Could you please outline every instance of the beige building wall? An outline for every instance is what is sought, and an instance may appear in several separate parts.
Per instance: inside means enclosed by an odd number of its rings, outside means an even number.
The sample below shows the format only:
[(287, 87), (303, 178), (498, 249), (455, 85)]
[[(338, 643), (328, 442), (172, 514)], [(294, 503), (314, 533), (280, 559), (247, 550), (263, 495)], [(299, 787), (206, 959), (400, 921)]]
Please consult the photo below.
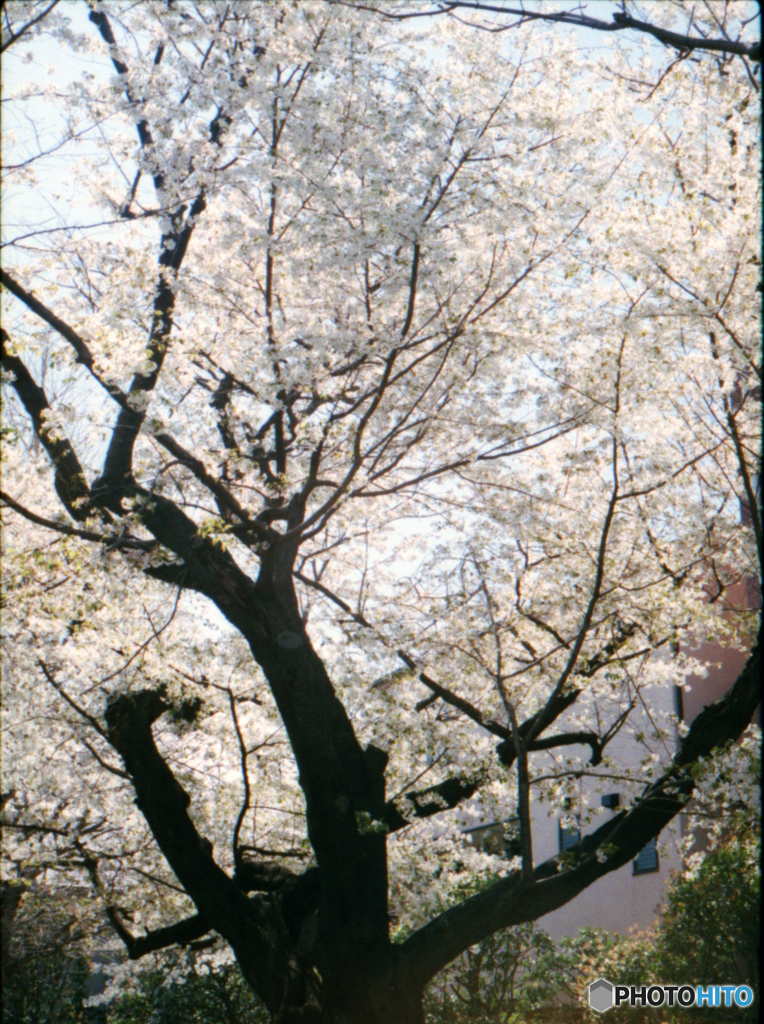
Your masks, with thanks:
[[(658, 840), (658, 871), (635, 875), (632, 863), (601, 879), (568, 905), (540, 919), (539, 924), (555, 940), (575, 934), (583, 927), (599, 927), (623, 935), (650, 927), (654, 921), (663, 898), (666, 883), (671, 873), (682, 868), (677, 838), (683, 836), (686, 826), (683, 814), (675, 823), (675, 837), (666, 828)], [(690, 675), (683, 690), (666, 688), (651, 695), (652, 703), (665, 712), (675, 712), (689, 726), (705, 706), (722, 698), (745, 666), (749, 650), (713, 643), (700, 643), (686, 651), (709, 666), (704, 677)], [(558, 820), (537, 813), (534, 818), (534, 859), (538, 864), (559, 851)], [(725, 593), (731, 616), (760, 608), (760, 594), (752, 582), (744, 580)], [(635, 769), (644, 751), (634, 740), (634, 733), (646, 724), (637, 720), (626, 735), (620, 734), (609, 749), (620, 763), (630, 763)], [(583, 828), (582, 834), (595, 829), (596, 823)], [(599, 796), (591, 795), (591, 804), (599, 804)], [(611, 792), (618, 792), (618, 784), (614, 779)], [(753, 721), (761, 723), (761, 708)]]
[[(677, 838), (667, 829), (657, 841), (657, 867), (635, 873), (634, 861), (599, 880), (569, 904), (539, 920), (539, 924), (556, 942), (567, 935), (576, 935), (582, 927), (595, 927), (622, 934), (647, 928), (654, 922), (669, 874), (682, 866)], [(626, 786), (616, 778), (595, 789), (591, 782), (583, 780), (580, 789), (582, 836), (593, 831), (629, 803)], [(608, 746), (607, 752), (619, 767), (627, 769), (624, 773), (639, 778), (642, 760), (649, 751), (636, 737), (638, 733), (650, 734), (655, 728), (644, 712), (635, 711), (627, 724)], [(539, 864), (560, 852), (560, 819), (555, 815), (548, 815), (546, 805), (541, 805), (534, 817), (534, 860)], [(650, 693), (650, 702), (659, 719), (674, 713), (677, 705), (674, 688), (663, 687)], [(614, 809), (602, 808), (602, 797), (616, 794), (621, 802)], [(678, 737), (672, 728), (666, 741), (673, 751)], [(585, 824), (586, 807), (599, 812), (589, 824)]]

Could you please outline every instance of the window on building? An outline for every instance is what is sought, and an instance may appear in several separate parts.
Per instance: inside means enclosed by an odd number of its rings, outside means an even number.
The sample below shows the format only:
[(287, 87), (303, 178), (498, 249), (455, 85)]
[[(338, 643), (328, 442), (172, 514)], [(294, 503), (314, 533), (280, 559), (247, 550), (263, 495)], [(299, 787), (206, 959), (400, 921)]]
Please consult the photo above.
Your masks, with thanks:
[(581, 840), (580, 822), (577, 817), (571, 816), (559, 821), (559, 849), (561, 852), (574, 846)]
[(514, 818), (508, 820), (505, 824), (502, 841), (503, 851), (506, 858), (511, 859), (522, 855), (522, 844), (520, 818)]
[(657, 840), (653, 839), (641, 850), (633, 862), (633, 875), (655, 872), (659, 871), (659, 857), (657, 849)]
[(521, 838), (520, 819), (516, 817), (483, 824), (463, 830), (463, 835), (468, 836), (470, 841), (477, 850), (497, 856), (504, 856), (510, 859), (516, 856), (521, 856), (522, 845)]

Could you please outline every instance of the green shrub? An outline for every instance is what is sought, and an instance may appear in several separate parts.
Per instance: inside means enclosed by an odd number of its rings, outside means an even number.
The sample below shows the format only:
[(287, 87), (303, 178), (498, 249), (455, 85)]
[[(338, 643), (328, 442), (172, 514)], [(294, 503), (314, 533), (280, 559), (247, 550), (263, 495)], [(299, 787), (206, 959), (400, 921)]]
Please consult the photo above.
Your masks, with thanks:
[(601, 1022), (603, 1018), (589, 1010), (587, 1002), (588, 984), (600, 976), (623, 985), (678, 984), (731, 984), (751, 986), (755, 996), (751, 1007), (702, 1009), (622, 1007), (608, 1011), (606, 1024), (706, 1024), (728, 1020), (743, 1024), (751, 1024), (759, 1019), (760, 840), (757, 828), (748, 822), (707, 854), (695, 870), (675, 874), (667, 886), (665, 906), (652, 930), (627, 937), (588, 927), (556, 944), (533, 924), (496, 934), (468, 951), (438, 976), (428, 989), (425, 1002), (428, 1024), (509, 1024)]
[(532, 923), (496, 933), (468, 950), (431, 983), (424, 998), (427, 1024), (514, 1024), (531, 1019), (538, 1004), (551, 999), (554, 994), (545, 984), (538, 966), (554, 953), (554, 945), (546, 933)]
[(89, 974), (86, 958), (58, 950), (35, 955), (16, 957), (4, 964), (3, 979), (2, 1024), (85, 1024), (91, 1020), (91, 1015), (83, 1005), (86, 995), (86, 983)]
[[(564, 939), (539, 965), (549, 985), (578, 1005), (591, 1021), (603, 1019), (586, 1008), (587, 985), (598, 977), (624, 985), (675, 984), (733, 984), (750, 986), (755, 996), (750, 1008), (714, 1008), (714, 1021), (734, 1020), (741, 1024), (759, 1020), (759, 996), (758, 953), (760, 918), (760, 838), (751, 828), (729, 838), (707, 854), (696, 870), (674, 875), (667, 887), (665, 906), (652, 930), (632, 937), (615, 936), (599, 929), (583, 929), (577, 936)], [(615, 1008), (608, 1012), (607, 1024), (648, 1020), (653, 1024), (668, 1022), (710, 1021), (709, 1010), (676, 1008), (650, 1009)]]
[(656, 971), (667, 983), (676, 980), (700, 984), (721, 983), (747, 985), (754, 990), (754, 1002), (748, 1010), (733, 1010), (731, 1016), (740, 1021), (758, 1019), (760, 906), (761, 892), (760, 865), (761, 845), (759, 835), (750, 829), (741, 835), (729, 838), (706, 856), (696, 871), (675, 877), (668, 886), (666, 906), (659, 919), (654, 957)]
[(109, 1003), (107, 1018), (108, 1024), (269, 1024), (270, 1017), (244, 980), (237, 965), (230, 966), (202, 976), (190, 970), (183, 982), (166, 983), (166, 978), (158, 971), (146, 975), (142, 980), (139, 992), (126, 995)]

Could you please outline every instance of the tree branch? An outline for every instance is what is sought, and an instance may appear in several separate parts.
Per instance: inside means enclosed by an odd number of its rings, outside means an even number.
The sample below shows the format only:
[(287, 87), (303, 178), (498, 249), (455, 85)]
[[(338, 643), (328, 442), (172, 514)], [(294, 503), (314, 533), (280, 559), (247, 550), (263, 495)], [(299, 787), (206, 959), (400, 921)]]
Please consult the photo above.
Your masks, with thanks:
[(77, 521), (85, 521), (93, 511), (90, 501), (90, 490), (83, 470), (69, 440), (61, 436), (59, 431), (53, 431), (45, 424), (45, 416), (51, 409), (43, 389), (35, 383), (22, 360), (6, 351), (6, 346), (11, 341), (6, 331), (0, 328), (1, 356), (2, 368), (14, 375), (12, 385), (30, 418), (36, 434), (54, 466), (54, 484), (57, 494), (70, 515)]
[[(407, 826), (415, 819), (423, 819), (456, 807), (464, 800), (474, 795), (485, 780), (483, 774), (473, 778), (454, 776), (428, 788), (407, 793), (403, 796), (386, 802), (383, 820), (391, 834)], [(408, 810), (405, 816), (398, 808), (405, 801)]]
[(96, 718), (87, 712), (72, 699), (55, 679), (52, 673), (44, 661), (38, 657), (37, 662), (47, 680), (60, 696), (103, 738), (107, 739), (106, 731)]
[(715, 52), (727, 53), (747, 57), (753, 61), (761, 62), (760, 41), (753, 44), (745, 44), (725, 39), (706, 39), (673, 32), (653, 26), (648, 23), (633, 18), (623, 10), (612, 15), (618, 29), (625, 29), (630, 28), (653, 36), (666, 45), (682, 51), (699, 49)]
[(53, 312), (31, 293), (27, 291), (4, 270), (0, 267), (0, 283), (41, 319), (52, 327), (70, 344), (77, 354), (76, 362), (83, 364), (93, 377), (122, 408), (126, 407), (127, 398), (119, 387), (104, 380), (95, 369), (93, 357), (89, 347), (82, 336), (57, 316)]
[[(601, 763), (602, 757), (602, 743), (600, 738), (596, 733), (585, 731), (563, 733), (536, 739), (527, 743), (527, 750), (532, 751), (551, 749), (561, 746), (581, 744), (588, 744), (591, 749), (590, 765), (595, 766)], [(508, 768), (512, 766), (516, 757), (514, 741), (510, 739), (503, 742), (495, 748), (502, 764)], [(520, 727), (521, 737), (523, 728), (528, 732), (530, 723), (526, 722)]]
[(8, 47), (12, 45), (32, 28), (36, 24), (42, 20), (56, 7), (60, 0), (52, 0), (52, 2), (37, 15), (24, 24), (16, 33), (11, 32), (9, 37), (0, 47), (0, 53), (4, 52)]
[(174, 322), (175, 291), (170, 282), (169, 270), (177, 274), (184, 258), (198, 216), (206, 207), (205, 192), (201, 191), (192, 205), (190, 212), (184, 221), (185, 207), (181, 207), (171, 218), (171, 229), (162, 236), (160, 243), (159, 276), (154, 303), (152, 325), (148, 342), (146, 357), (151, 367), (148, 373), (137, 372), (132, 379), (125, 405), (121, 409), (114, 427), (104, 462), (102, 475), (94, 485), (94, 493), (104, 505), (119, 513), (124, 483), (131, 477), (133, 449), (146, 415), (149, 395), (156, 386), (169, 345)]
[[(528, 767), (528, 745), (525, 741), (520, 731), (517, 720), (516, 711), (512, 702), (505, 698), (505, 703), (509, 714), (512, 732), (511, 741), (513, 745), (517, 764), (518, 788), (518, 812), (520, 820), (521, 838), (521, 856), (522, 864), (521, 871), (523, 882), (529, 885), (533, 880), (532, 824), (530, 808), (530, 785)], [(503, 697), (504, 692), (501, 686)]]
[[(603, 523), (599, 542), (594, 581), (590, 598), (577, 636), (565, 666), (548, 701), (548, 707), (563, 694), (566, 683), (575, 668), (593, 618), (595, 608), (600, 597), (605, 575), (605, 562), (609, 537), (619, 496), (619, 485), (616, 443), (614, 439), (612, 447), (613, 451), (613, 486)], [(539, 715), (527, 738), (532, 742), (552, 721), (545, 709)]]
[(105, 542), (111, 539), (107, 536), (96, 532), (78, 529), (43, 517), (26, 508), (4, 492), (0, 490), (0, 498), (6, 506), (12, 509), (29, 521), (67, 536), (75, 536), (90, 541)]
[(272, 541), (276, 538), (273, 533), (256, 520), (252, 519), (248, 513), (222, 483), (214, 478), (206, 469), (203, 463), (188, 452), (171, 437), (166, 434), (156, 434), (153, 438), (175, 457), (180, 463), (188, 468), (194, 475), (216, 498), (221, 505), (235, 514), (259, 539)]
[(647, 789), (631, 810), (624, 810), (570, 850), (575, 867), (562, 871), (559, 857), (550, 858), (534, 870), (534, 884), (530, 889), (522, 887), (519, 872), (498, 881), (494, 885), (430, 921), (403, 943), (401, 950), (414, 974), (423, 984), (465, 949), (500, 929), (536, 919), (564, 905), (601, 877), (625, 865), (684, 808), (695, 786), (690, 769), (701, 758), (708, 758), (714, 750), (738, 739), (749, 724), (760, 701), (760, 685), (762, 628), (760, 624), (759, 636), (745, 667), (725, 697), (704, 709), (691, 725), (667, 771)]
[(124, 944), (128, 952), (129, 959), (136, 960), (145, 955), (176, 944), (185, 945), (207, 934), (212, 928), (203, 916), (198, 914), (169, 926), (157, 929), (142, 936), (135, 937), (129, 931), (121, 919), (118, 908), (111, 906), (105, 910), (115, 931)]
[[(149, 554), (157, 548), (157, 540), (143, 540), (131, 537), (117, 536), (79, 529), (43, 517), (26, 508), (0, 489), (0, 499), (10, 508), (29, 521), (45, 528), (52, 530), (65, 536), (71, 536), (92, 542), (103, 543), (110, 551), (118, 546), (123, 549), (140, 551)], [(170, 568), (163, 566), (157, 566), (146, 569), (146, 575), (151, 575), (151, 569), (157, 569)]]
[(340, 5), (371, 11), (389, 20), (403, 20), (411, 18), (448, 15), (460, 9), (473, 10), (479, 13), (494, 13), (517, 16), (521, 19), (513, 25), (490, 27), (490, 31), (499, 31), (522, 24), (526, 21), (537, 20), (552, 23), (566, 24), (606, 32), (612, 32), (631, 29), (651, 35), (666, 45), (682, 51), (697, 49), (742, 56), (756, 62), (761, 62), (760, 42), (747, 44), (724, 39), (707, 39), (664, 30), (633, 18), (624, 11), (616, 12), (611, 23), (585, 15), (571, 12), (530, 11), (522, 7), (484, 3), (480, 0), (447, 0), (436, 8), (411, 12), (391, 12), (377, 6), (358, 3), (349, 3), (345, 0), (332, 0)]
[(407, 337), (413, 320), (415, 307), (419, 264), (420, 260), (420, 244), (418, 240), (414, 242), (411, 266), (411, 271), (409, 285), (409, 291), (406, 316), (403, 326), (401, 330), (400, 339), (402, 342)]
[[(420, 672), (417, 678), (435, 694), (447, 703), (461, 711), (484, 729), (504, 739), (510, 739), (510, 733), (508, 729), (492, 720), (484, 720), (482, 713), (469, 702), (455, 694), (432, 679), (425, 672)], [(399, 658), (412, 670), (416, 671), (418, 667), (415, 661), (404, 652), (399, 650), (397, 653)], [(416, 710), (420, 710), (424, 706), (424, 702), (420, 702)]]
[(266, 897), (249, 899), (213, 860), (211, 843), (200, 836), (188, 814), (190, 799), (157, 749), (152, 733), (152, 724), (171, 707), (167, 702), (164, 688), (117, 695), (106, 708), (109, 741), (121, 757), (135, 789), (137, 805), (145, 817), (155, 839), (180, 883), (196, 905), (207, 930), (214, 927), (231, 946), (248, 980), (273, 1012), (281, 1005), (285, 991), (292, 983), (297, 965), (291, 962), (285, 940), (285, 928)]

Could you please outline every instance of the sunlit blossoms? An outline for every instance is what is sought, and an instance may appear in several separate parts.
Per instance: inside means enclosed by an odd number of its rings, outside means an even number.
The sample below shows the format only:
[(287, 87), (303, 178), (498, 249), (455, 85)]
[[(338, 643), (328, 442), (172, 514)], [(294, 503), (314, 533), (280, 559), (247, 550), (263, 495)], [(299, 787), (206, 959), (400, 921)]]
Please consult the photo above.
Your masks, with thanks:
[[(604, 37), (601, 50), (585, 52), (568, 28), (530, 22), (493, 34), (453, 18), (388, 21), (372, 9), (328, 2), (111, 3), (5, 6), (8, 51), (50, 62), (73, 53), (72, 78), (33, 88), (19, 73), (4, 182), (9, 199), (3, 277), (4, 773), (6, 878), (95, 893), (79, 910), (84, 932), (106, 916), (130, 957), (217, 934), (209, 962), (232, 954), (277, 1021), (420, 1022), (422, 986), (465, 949), (497, 929), (546, 914), (631, 858), (684, 808), (714, 749), (741, 736), (756, 705), (756, 658), (731, 683), (737, 696), (700, 724), (679, 726), (668, 694), (701, 668), (698, 638), (751, 647), (759, 571), (760, 293), (759, 65), (724, 52), (670, 61), (653, 38)], [(607, 828), (591, 807), (592, 840), (568, 860), (534, 861), (529, 793), (556, 811), (583, 777), (593, 787), (616, 772), (631, 803)], [(522, 852), (513, 863), (467, 846), (461, 832), (481, 817), (520, 819)], [(444, 912), (475, 876), (494, 884)], [(636, 759), (620, 764), (611, 741), (631, 735)], [(708, 3), (699, 23), (730, 20), (726, 4)], [(669, 29), (669, 5), (645, 4), (653, 23)]]

